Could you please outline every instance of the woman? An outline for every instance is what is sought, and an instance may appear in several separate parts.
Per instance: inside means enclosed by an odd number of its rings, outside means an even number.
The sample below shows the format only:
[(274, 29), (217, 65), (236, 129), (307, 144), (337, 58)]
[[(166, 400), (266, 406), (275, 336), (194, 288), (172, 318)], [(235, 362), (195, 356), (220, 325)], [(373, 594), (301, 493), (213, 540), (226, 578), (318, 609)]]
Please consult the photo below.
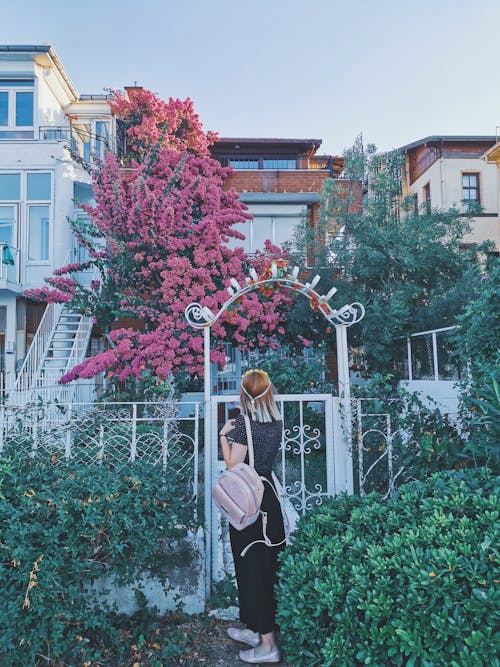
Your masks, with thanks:
[[(282, 433), (281, 416), (274, 398), (274, 388), (266, 372), (255, 369), (246, 372), (243, 376), (240, 389), (241, 413), (236, 419), (229, 419), (219, 433), (224, 462), (229, 468), (240, 462), (248, 463), (246, 427), (243, 415), (249, 416), (254, 452), (254, 466), (257, 472), (270, 482), (264, 482), (264, 493), (261, 510), (267, 513), (266, 533), (272, 543), (280, 546), (268, 546), (264, 543), (262, 515), (255, 523), (240, 531), (230, 526), (230, 537), (237, 581), (241, 622), (246, 625), (246, 629), (228, 628), (228, 634), (234, 640), (249, 645), (251, 649), (239, 651), (239, 656), (245, 663), (280, 663), (281, 657), (275, 635), (276, 627), (275, 619), (276, 603), (274, 587), (277, 582), (278, 556), (285, 543), (285, 535), (280, 503), (275, 492), (271, 474), (272, 467), (281, 445)], [(249, 545), (255, 542), (242, 557), (241, 552)]]

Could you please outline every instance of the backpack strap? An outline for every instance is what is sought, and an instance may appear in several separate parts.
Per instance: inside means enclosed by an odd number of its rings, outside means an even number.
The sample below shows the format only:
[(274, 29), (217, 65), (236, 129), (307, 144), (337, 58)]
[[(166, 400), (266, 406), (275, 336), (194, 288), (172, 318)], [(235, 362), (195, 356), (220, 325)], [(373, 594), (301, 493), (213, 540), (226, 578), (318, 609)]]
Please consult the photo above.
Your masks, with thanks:
[(249, 549), (255, 544), (262, 543), (269, 547), (275, 547), (287, 542), (291, 532), (288, 515), (282, 506), (281, 501), (273, 484), (268, 479), (261, 475), (262, 480), (267, 482), (271, 487), (282, 509), (282, 513), (286, 519), (286, 526), (284, 539), (277, 543), (272, 543), (267, 534), (267, 512), (261, 511), (263, 527), (263, 540), (256, 540), (247, 545), (240, 554), (241, 557), (244, 557)]
[(253, 441), (252, 437), (250, 420), (247, 414), (243, 415), (245, 423), (247, 440), (247, 444), (249, 457), (249, 463), (250, 467), (254, 468), (254, 458)]

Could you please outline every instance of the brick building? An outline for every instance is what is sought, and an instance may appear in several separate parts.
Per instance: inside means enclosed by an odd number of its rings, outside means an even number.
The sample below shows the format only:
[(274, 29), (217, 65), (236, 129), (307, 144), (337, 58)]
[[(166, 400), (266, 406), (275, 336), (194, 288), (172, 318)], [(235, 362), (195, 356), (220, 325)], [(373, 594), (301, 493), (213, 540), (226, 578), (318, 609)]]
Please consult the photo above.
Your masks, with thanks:
[(318, 219), (321, 192), (326, 178), (342, 179), (343, 157), (317, 154), (322, 142), (318, 139), (252, 138), (221, 138), (211, 149), (212, 156), (224, 166), (231, 166), (234, 170), (227, 180), (225, 186), (233, 188), (240, 193), (240, 198), (248, 207), (252, 220), (241, 225), (240, 231), (246, 235), (245, 241), (233, 241), (234, 245), (243, 245), (246, 252), (251, 253), (263, 248), (267, 239), (280, 246), (291, 238), (296, 227), (306, 216), (309, 223), (314, 226)]

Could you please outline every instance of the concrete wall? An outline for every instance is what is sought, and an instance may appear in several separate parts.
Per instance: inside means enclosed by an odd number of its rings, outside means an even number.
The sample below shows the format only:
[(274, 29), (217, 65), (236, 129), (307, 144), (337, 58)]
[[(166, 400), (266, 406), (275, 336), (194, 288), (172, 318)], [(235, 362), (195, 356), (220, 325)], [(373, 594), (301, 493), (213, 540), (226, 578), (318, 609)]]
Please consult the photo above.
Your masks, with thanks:
[[(457, 415), (458, 411), (458, 385), (452, 381), (413, 380), (411, 381), (403, 381), (399, 384), (410, 393), (417, 392), (424, 404), (432, 408), (437, 406), (443, 414)], [(430, 402), (427, 398), (433, 399)], [(432, 405), (434, 400), (436, 405)]]
[[(92, 588), (109, 604), (116, 604), (118, 613), (130, 615), (139, 610), (139, 605), (135, 592), (138, 588), (145, 596), (148, 607), (157, 607), (160, 614), (176, 610), (180, 601), (182, 610), (188, 614), (199, 614), (203, 612), (205, 607), (205, 563), (203, 530), (201, 527), (196, 534), (191, 534), (177, 544), (165, 546), (166, 550), (175, 552), (175, 565), (168, 568), (168, 579), (165, 584), (159, 579), (141, 575), (135, 584), (126, 586), (118, 584), (112, 575), (98, 581)], [(182, 565), (177, 564), (181, 559)]]

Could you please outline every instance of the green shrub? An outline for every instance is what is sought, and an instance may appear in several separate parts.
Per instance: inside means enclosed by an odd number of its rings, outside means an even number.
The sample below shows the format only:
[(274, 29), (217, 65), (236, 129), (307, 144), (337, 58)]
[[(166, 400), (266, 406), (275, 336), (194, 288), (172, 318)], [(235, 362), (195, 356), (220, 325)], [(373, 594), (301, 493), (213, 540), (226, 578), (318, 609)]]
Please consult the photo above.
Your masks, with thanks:
[(500, 355), (496, 364), (489, 376), (485, 373), (483, 383), (477, 386), (472, 394), (463, 397), (463, 416), (467, 418), (466, 427), (468, 431), (467, 452), (480, 461), (486, 461), (488, 466), (495, 470), (499, 470), (500, 456)]
[[(424, 404), (416, 392), (410, 393), (398, 385), (394, 376), (375, 374), (369, 382), (354, 388), (355, 397), (361, 399), (361, 407), (363, 414), (360, 425), (356, 412), (354, 416), (354, 435), (358, 434), (358, 428), (362, 425), (363, 441), (363, 462), (365, 471), (374, 463), (387, 448), (388, 432), (388, 424), (390, 424), (390, 436), (392, 443), (392, 459), (394, 474), (397, 478), (396, 486), (418, 479), (422, 480), (439, 471), (468, 467), (472, 462), (472, 456), (467, 453), (463, 435), (457, 426), (428, 399), (428, 406)], [(374, 491), (385, 493), (388, 488), (388, 467), (387, 456), (385, 461), (376, 464), (364, 486), (364, 492)], [(356, 446), (353, 453), (356, 482), (359, 459), (358, 450)]]
[(310, 512), (300, 520), (293, 544), (282, 556), (278, 589), (278, 618), (287, 655), (296, 667), (372, 665), (378, 667), (401, 665), (421, 667), (480, 667), (500, 665), (497, 655), (498, 641), (495, 631), (499, 599), (495, 586), (498, 582), (498, 482), (486, 468), (433, 474), (426, 482), (417, 481), (402, 486), (391, 500), (383, 501), (375, 494), (364, 498), (341, 496)]
[[(108, 665), (126, 664), (134, 644), (144, 642), (151, 613), (145, 607), (139, 581), (142, 575), (156, 577), (166, 585), (168, 575), (185, 555), (179, 545), (188, 530), (195, 527), (189, 482), (180, 475), (165, 475), (161, 468), (138, 463), (111, 470), (103, 466), (62, 465), (54, 461), (50, 464), (3, 461), (0, 472), (0, 577), (2, 584), (0, 607), (0, 665), (25, 667), (29, 665), (95, 664)], [(119, 585), (135, 585), (142, 623), (118, 616), (111, 604), (98, 595), (92, 584), (102, 579), (111, 574)], [(158, 660), (148, 664), (161, 666), (161, 657), (177, 657), (185, 642), (175, 630), (158, 644)]]

